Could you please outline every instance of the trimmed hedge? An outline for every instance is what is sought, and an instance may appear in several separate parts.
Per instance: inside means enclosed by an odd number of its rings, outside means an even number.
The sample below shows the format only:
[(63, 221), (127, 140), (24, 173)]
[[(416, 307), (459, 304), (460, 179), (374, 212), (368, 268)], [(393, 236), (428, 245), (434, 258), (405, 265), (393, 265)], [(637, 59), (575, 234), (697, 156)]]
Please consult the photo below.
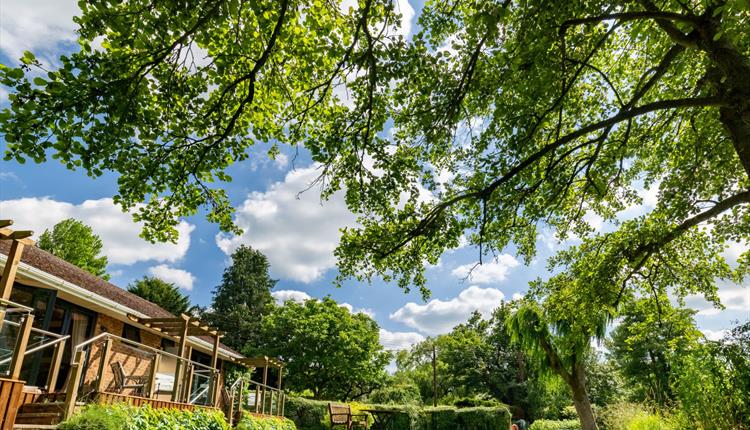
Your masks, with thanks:
[[(393, 419), (393, 430), (507, 430), (510, 426), (510, 413), (506, 406), (461, 408), (449, 406), (422, 408), (412, 405), (402, 406), (352, 403), (353, 414), (363, 409), (384, 409), (397, 411)], [(285, 407), (285, 416), (293, 421), (299, 430), (329, 430), (328, 402), (311, 400), (299, 398), (288, 398)]]
[(245, 413), (236, 427), (237, 430), (297, 430), (294, 422), (286, 418), (278, 417), (263, 417)]
[(537, 420), (533, 422), (529, 428), (529, 430), (581, 430), (580, 421), (576, 419), (569, 420)]
[(123, 403), (110, 405), (92, 404), (85, 406), (82, 410), (59, 425), (57, 429), (66, 430), (157, 430), (170, 429), (193, 430), (230, 430), (222, 412), (218, 411), (200, 409), (193, 411), (170, 409), (156, 409), (146, 405), (139, 407), (134, 407)]

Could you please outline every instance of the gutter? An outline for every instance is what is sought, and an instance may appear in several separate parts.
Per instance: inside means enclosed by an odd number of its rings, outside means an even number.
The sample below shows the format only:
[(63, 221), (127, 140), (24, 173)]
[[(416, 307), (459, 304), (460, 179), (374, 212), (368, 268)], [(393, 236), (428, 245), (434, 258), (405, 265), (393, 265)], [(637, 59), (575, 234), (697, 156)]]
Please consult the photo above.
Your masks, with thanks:
[[(96, 294), (88, 290), (42, 270), (23, 262), (19, 262), (17, 272), (31, 279), (46, 285), (48, 285), (77, 298), (93, 303), (101, 307), (115, 311), (122, 317), (123, 321), (129, 321), (128, 314), (134, 315), (140, 318), (150, 318), (150, 316), (130, 308), (112, 300)], [(203, 347), (210, 351), (213, 349), (213, 345), (209, 342), (193, 336), (189, 336), (190, 343)], [(231, 360), (235, 360), (244, 358), (243, 356), (226, 350), (222, 348), (218, 348), (220, 352)], [(0, 261), (4, 265), (7, 260), (7, 256), (0, 253)]]

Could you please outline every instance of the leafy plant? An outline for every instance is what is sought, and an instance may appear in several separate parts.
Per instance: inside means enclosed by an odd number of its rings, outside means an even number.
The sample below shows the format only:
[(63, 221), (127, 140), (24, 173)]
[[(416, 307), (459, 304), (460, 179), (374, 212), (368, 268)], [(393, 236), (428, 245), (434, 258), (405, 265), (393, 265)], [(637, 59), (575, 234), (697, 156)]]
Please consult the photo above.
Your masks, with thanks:
[(529, 430), (580, 430), (581, 426), (580, 421), (576, 419), (572, 420), (537, 420), (533, 422), (529, 428)]
[(297, 428), (294, 423), (294, 422), (286, 418), (280, 417), (266, 417), (256, 416), (245, 412), (236, 427), (237, 430), (296, 430)]
[(163, 408), (153, 408), (148, 405), (136, 407), (125, 404), (115, 404), (109, 405), (91, 404), (84, 407), (81, 411), (59, 425), (59, 429), (68, 430), (171, 430), (175, 429), (188, 430), (231, 430), (225, 420), (222, 412), (214, 410), (197, 409), (193, 411)]

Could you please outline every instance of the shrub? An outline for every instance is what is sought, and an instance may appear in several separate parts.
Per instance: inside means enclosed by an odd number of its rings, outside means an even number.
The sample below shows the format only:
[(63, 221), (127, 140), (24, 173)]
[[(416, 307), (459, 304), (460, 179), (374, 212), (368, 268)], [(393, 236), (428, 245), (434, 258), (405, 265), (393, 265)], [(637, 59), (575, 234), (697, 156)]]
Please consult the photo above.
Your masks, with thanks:
[(288, 397), (284, 407), (284, 415), (288, 418), (293, 421), (298, 429), (311, 430), (329, 430), (328, 406), (328, 402), (311, 400), (298, 397)]
[(537, 420), (533, 422), (529, 428), (529, 430), (580, 430), (581, 428), (579, 420), (575, 419), (576, 420)]
[(674, 430), (679, 427), (668, 417), (650, 412), (647, 408), (640, 404), (634, 403), (618, 403), (609, 406), (600, 412), (599, 417), (600, 424), (602, 429), (611, 430)]
[(105, 405), (97, 404), (90, 404), (69, 419), (59, 425), (58, 429), (67, 430), (152, 430), (173, 429), (196, 430), (229, 430), (230, 428), (224, 419), (223, 412), (200, 409), (193, 411), (170, 409), (156, 409), (146, 405), (139, 407), (135, 407), (124, 404)]
[(418, 405), (422, 403), (421, 395), (418, 387), (412, 383), (402, 383), (395, 385), (389, 385), (374, 391), (369, 397), (368, 400), (374, 403), (387, 404), (395, 404), (399, 405), (404, 404), (413, 404)]
[(245, 413), (235, 429), (240, 430), (296, 430), (295, 423), (286, 418), (280, 417), (262, 417)]

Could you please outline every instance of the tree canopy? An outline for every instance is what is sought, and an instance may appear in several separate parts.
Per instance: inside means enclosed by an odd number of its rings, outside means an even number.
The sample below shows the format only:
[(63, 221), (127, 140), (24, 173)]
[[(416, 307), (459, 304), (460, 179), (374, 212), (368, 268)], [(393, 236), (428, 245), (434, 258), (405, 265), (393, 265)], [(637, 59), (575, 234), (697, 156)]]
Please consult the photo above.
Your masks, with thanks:
[[(444, 250), (457, 247), (463, 238), (480, 248), (480, 255), (515, 244), (520, 255), (533, 257), (539, 223), (553, 227), (560, 237), (591, 233), (584, 216), (592, 212), (612, 221), (618, 212), (640, 201), (639, 188), (658, 189), (658, 202), (652, 211), (634, 218), (589, 246), (603, 248), (601, 262), (592, 273), (628, 285), (655, 266), (702, 257), (710, 275), (728, 276), (718, 253), (728, 239), (747, 241), (750, 161), (750, 95), (746, 4), (741, 1), (702, 1), (642, 0), (620, 4), (585, 1), (551, 4), (546, 1), (427, 1), (418, 19), (419, 31), (408, 40), (399, 35), (397, 14), (390, 0), (365, 0), (345, 11), (335, 2), (300, 0), (246, 2), (208, 0), (187, 9), (178, 1), (84, 4), (78, 21), (81, 51), (60, 57), (60, 66), (42, 75), (32, 52), (24, 56), (22, 68), (2, 66), (0, 81), (11, 90), (11, 106), (0, 114), (0, 129), (6, 137), (8, 159), (43, 161), (50, 155), (74, 169), (82, 168), (95, 177), (107, 169), (120, 173), (117, 202), (128, 210), (145, 201), (136, 216), (146, 222), (146, 237), (173, 240), (177, 219), (208, 206), (210, 219), (226, 230), (235, 230), (225, 192), (213, 182), (229, 180), (225, 168), (248, 157), (247, 148), (257, 140), (305, 146), (322, 168), (319, 182), (325, 195), (345, 186), (350, 209), (362, 215), (359, 228), (346, 230), (337, 253), (342, 277), (382, 275), (406, 288), (424, 285), (425, 262), (435, 263)], [(686, 243), (698, 240), (708, 245), (705, 250), (690, 249)], [(710, 295), (712, 287), (702, 282), (696, 288)], [(344, 89), (352, 100), (341, 100)]]
[(231, 257), (231, 263), (224, 271), (221, 282), (214, 290), (211, 305), (202, 311), (202, 319), (226, 332), (223, 342), (227, 345), (245, 353), (252, 354), (261, 342), (260, 335), (260, 328), (263, 317), (269, 313), (273, 304), (273, 298), (270, 292), (277, 282), (268, 275), (269, 264), (267, 258), (262, 253), (247, 246), (242, 245), (234, 251)]
[(101, 239), (93, 231), (91, 227), (78, 220), (70, 218), (59, 222), (50, 230), (45, 230), (39, 238), (38, 247), (88, 272), (107, 280), (111, 277), (106, 271), (108, 261), (107, 257), (101, 254), (103, 245)]
[(285, 361), (288, 372), (286, 379), (287, 388), (299, 392), (310, 390), (316, 399), (329, 399), (352, 400), (368, 394), (383, 384), (386, 378), (385, 367), (392, 358), (379, 342), (379, 326), (370, 316), (360, 313), (352, 313), (329, 297), (319, 301), (312, 299), (301, 304), (290, 300), (277, 307), (264, 319), (262, 328), (263, 354), (277, 356)]
[(144, 276), (142, 279), (137, 280), (128, 286), (128, 291), (158, 305), (176, 316), (188, 312), (191, 307), (189, 297), (180, 292), (179, 288), (172, 284), (155, 277)]

